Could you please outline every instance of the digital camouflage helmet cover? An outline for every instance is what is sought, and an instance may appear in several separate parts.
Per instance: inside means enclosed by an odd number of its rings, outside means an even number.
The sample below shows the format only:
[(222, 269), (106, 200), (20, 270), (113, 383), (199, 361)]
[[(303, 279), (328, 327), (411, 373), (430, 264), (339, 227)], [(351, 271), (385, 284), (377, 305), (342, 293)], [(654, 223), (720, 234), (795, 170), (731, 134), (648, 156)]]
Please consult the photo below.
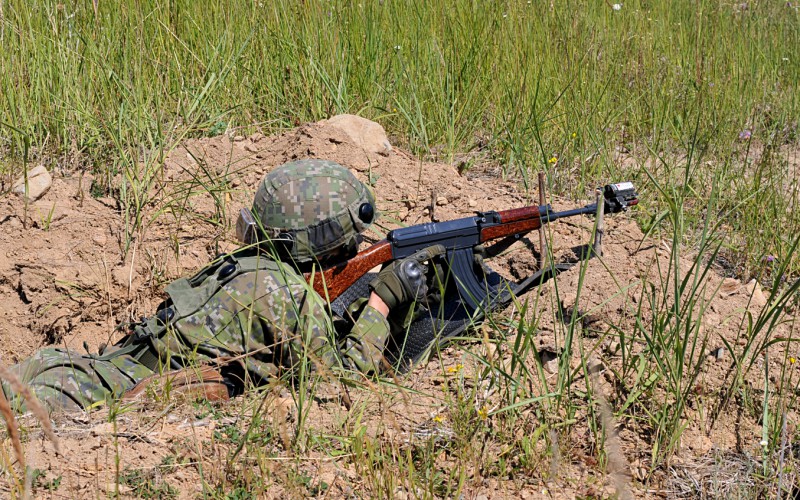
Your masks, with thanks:
[(357, 250), (359, 233), (363, 232), (377, 217), (374, 197), (370, 189), (360, 181), (346, 168), (332, 161), (315, 159), (296, 161), (279, 166), (266, 175), (260, 184), (256, 193), (252, 210), (242, 209), (237, 226), (237, 235), (244, 244), (255, 244), (261, 242), (270, 242), (283, 258), (301, 264), (316, 261), (322, 262), (344, 260), (354, 255)]

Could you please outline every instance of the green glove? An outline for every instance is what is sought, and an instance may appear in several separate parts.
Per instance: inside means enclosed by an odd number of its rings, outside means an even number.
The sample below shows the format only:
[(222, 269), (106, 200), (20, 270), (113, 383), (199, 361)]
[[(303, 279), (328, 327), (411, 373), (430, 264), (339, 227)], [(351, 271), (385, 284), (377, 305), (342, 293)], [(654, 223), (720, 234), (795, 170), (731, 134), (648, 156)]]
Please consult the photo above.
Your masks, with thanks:
[(446, 250), (443, 245), (434, 245), (419, 251), (408, 257), (394, 261), (382, 269), (376, 278), (371, 281), (369, 285), (371, 291), (375, 292), (384, 302), (390, 310), (402, 305), (415, 301), (419, 301), (424, 298), (428, 290), (426, 274), (428, 270), (425, 262), (444, 254)]

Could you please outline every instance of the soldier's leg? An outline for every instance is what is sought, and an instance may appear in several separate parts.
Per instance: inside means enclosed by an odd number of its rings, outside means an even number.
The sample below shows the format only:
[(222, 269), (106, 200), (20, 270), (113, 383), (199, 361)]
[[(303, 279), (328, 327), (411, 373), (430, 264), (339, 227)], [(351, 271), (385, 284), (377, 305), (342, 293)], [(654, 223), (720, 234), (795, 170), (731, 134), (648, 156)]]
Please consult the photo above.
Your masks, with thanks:
[[(68, 350), (48, 347), (37, 352), (30, 358), (17, 365), (10, 367), (12, 371), (50, 411), (59, 410), (72, 411), (84, 409), (121, 397), (124, 392), (131, 388), (140, 380), (154, 373), (128, 356), (123, 355), (109, 359), (98, 359), (88, 356), (83, 356)], [(24, 401), (13, 392), (8, 384), (4, 382), (3, 389), (6, 395), (19, 412), (25, 411)]]

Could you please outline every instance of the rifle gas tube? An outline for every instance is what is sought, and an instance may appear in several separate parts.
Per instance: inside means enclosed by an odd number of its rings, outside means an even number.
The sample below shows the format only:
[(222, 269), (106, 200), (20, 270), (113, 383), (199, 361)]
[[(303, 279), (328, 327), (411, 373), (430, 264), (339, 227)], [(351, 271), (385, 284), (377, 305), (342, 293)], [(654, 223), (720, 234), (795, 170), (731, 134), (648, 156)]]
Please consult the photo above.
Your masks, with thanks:
[[(310, 273), (307, 277), (321, 296), (332, 301), (371, 269), (386, 262), (410, 256), (419, 250), (435, 244), (443, 244), (447, 250), (447, 261), (454, 276), (462, 299), (473, 308), (477, 308), (486, 296), (486, 287), (481, 278), (475, 275), (473, 264), (473, 248), (480, 244), (500, 238), (524, 234), (537, 229), (542, 225), (559, 219), (583, 214), (592, 215), (597, 213), (598, 208), (595, 203), (581, 208), (557, 212), (549, 205), (525, 207), (501, 211), (480, 212), (475, 216), (441, 222), (420, 224), (390, 231), (385, 239), (378, 242), (348, 261), (318, 273)], [(603, 204), (604, 213), (617, 213), (637, 204), (638, 200), (633, 184), (629, 182), (608, 185), (603, 188), (604, 199)]]

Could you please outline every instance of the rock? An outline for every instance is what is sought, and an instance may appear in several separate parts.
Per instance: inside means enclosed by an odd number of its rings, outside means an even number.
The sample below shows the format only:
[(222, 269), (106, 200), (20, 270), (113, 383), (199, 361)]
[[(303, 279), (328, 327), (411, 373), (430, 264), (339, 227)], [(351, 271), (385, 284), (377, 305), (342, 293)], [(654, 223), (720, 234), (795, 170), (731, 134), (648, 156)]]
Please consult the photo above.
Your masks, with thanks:
[(587, 362), (587, 369), (590, 374), (596, 374), (602, 372), (605, 368), (602, 362), (598, 358), (591, 357)]
[(237, 135), (233, 137), (234, 142), (240, 142), (244, 141), (245, 137), (241, 135)]
[(720, 287), (720, 291), (725, 294), (731, 295), (740, 289), (742, 285), (739, 281), (733, 278), (725, 278), (721, 286)]
[(102, 233), (94, 233), (91, 238), (94, 243), (99, 246), (103, 247), (107, 244), (107, 240), (106, 236)]
[(443, 196), (441, 196), (436, 198), (436, 203), (438, 206), (443, 206), (448, 204), (449, 202), (448, 198)]
[(342, 114), (330, 118), (327, 123), (338, 128), (342, 131), (358, 146), (369, 152), (380, 154), (386, 156), (391, 152), (392, 147), (387, 137), (384, 129), (381, 125), (377, 123), (358, 116), (347, 114)]
[(719, 361), (720, 360), (724, 359), (725, 356), (727, 352), (723, 347), (719, 347), (714, 349), (709, 352), (709, 356), (713, 357), (714, 359)]
[(619, 353), (620, 351), (621, 346), (620, 342), (616, 341), (613, 341), (607, 346), (606, 351), (609, 355), (615, 355)]
[(539, 354), (542, 364), (546, 372), (553, 374), (558, 371), (558, 356), (555, 352), (548, 350), (540, 349)]
[(264, 134), (256, 132), (257, 133), (253, 133), (250, 137), (250, 141), (254, 143), (258, 142), (264, 138)]
[[(35, 201), (42, 197), (50, 188), (52, 184), (52, 177), (43, 165), (39, 165), (28, 172), (28, 182), (27, 199), (30, 201)], [(25, 183), (25, 178), (21, 175), (12, 185), (12, 191), (20, 196), (26, 196)]]
[(766, 305), (767, 301), (766, 297), (763, 292), (759, 283), (754, 279), (746, 285), (746, 289), (751, 298), (751, 304), (758, 307), (762, 307)]
[(469, 199), (468, 202), (468, 206), (471, 208), (473, 208), (477, 206), (477, 201), (473, 199)]
[(246, 144), (244, 147), (245, 150), (252, 153), (256, 153), (260, 150), (253, 144)]
[(113, 423), (109, 422), (105, 422), (97, 425), (93, 427), (90, 432), (92, 436), (96, 437), (108, 435), (114, 433), (114, 428)]
[(114, 495), (118, 492), (121, 495), (125, 495), (129, 494), (133, 492), (133, 487), (124, 484), (108, 483), (106, 486), (106, 493)]

